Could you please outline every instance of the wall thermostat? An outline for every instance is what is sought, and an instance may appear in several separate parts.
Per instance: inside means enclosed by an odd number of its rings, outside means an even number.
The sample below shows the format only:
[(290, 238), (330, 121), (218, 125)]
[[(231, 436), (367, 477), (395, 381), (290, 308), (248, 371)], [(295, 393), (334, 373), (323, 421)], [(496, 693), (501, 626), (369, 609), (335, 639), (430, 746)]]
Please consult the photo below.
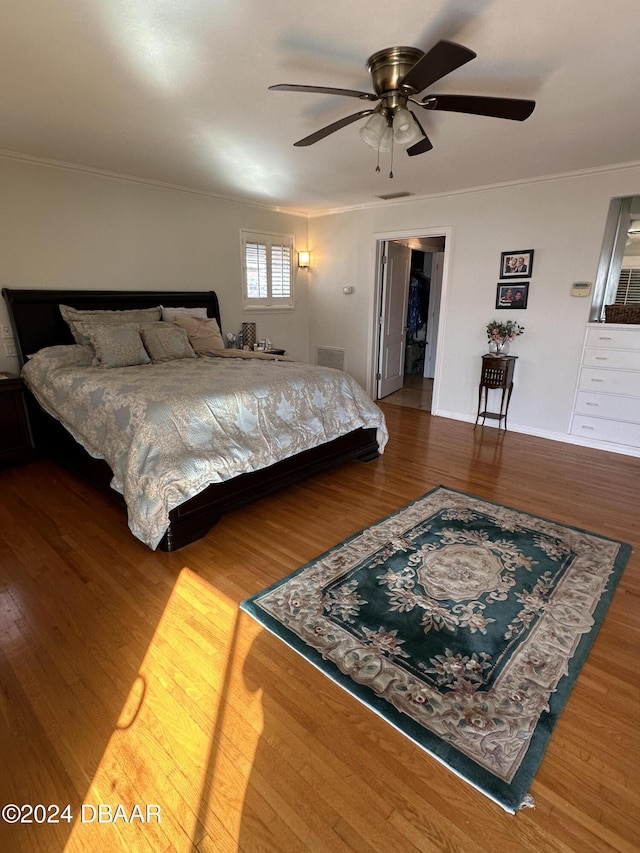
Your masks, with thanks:
[(591, 292), (592, 284), (591, 282), (574, 282), (571, 286), (571, 295), (579, 297), (589, 296)]

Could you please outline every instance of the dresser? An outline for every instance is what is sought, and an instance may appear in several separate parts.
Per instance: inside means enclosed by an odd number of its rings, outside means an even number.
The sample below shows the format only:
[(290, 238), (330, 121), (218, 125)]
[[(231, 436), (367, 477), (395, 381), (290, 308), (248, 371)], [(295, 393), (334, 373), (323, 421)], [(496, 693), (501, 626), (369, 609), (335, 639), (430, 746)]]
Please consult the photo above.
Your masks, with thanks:
[(608, 442), (640, 448), (640, 326), (634, 325), (593, 323), (587, 326), (583, 353), (570, 430), (572, 435), (600, 442)]

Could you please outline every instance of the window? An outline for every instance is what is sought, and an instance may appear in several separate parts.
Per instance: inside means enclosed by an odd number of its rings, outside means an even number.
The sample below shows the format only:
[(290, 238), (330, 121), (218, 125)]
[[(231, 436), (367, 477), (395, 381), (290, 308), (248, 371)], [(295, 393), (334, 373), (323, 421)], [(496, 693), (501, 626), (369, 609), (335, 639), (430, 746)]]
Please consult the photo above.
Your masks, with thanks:
[(266, 308), (277, 309), (293, 307), (293, 274), (292, 270), (293, 248), (293, 237), (288, 235), (271, 235), (242, 231), (243, 273), (243, 307), (248, 308)]

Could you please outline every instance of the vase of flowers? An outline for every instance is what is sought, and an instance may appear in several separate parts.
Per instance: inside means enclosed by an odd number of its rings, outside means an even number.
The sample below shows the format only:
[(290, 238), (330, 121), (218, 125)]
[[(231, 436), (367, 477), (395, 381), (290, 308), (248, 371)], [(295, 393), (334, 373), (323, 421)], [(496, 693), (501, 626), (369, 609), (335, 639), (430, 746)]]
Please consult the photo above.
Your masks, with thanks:
[(494, 320), (488, 323), (486, 327), (489, 345), (489, 352), (498, 356), (504, 356), (508, 354), (511, 341), (524, 332), (524, 327), (512, 320), (502, 321)]

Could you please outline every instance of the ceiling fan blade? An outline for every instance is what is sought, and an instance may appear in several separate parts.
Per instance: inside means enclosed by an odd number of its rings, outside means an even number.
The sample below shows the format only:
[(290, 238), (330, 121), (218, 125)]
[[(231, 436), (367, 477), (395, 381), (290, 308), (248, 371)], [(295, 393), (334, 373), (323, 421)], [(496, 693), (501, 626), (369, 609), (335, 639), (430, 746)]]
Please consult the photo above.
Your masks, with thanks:
[(465, 64), (476, 57), (476, 53), (461, 45), (448, 41), (442, 40), (417, 61), (400, 83), (399, 87), (410, 87), (416, 93), (422, 91), (433, 83)]
[(407, 149), (407, 154), (410, 156), (414, 156), (423, 153), (425, 153), (433, 148), (433, 146), (419, 120), (413, 111), (410, 111), (420, 130), (424, 138)]
[(345, 96), (374, 101), (379, 100), (379, 96), (373, 93), (369, 93), (355, 90), (316, 86), (291, 84), (278, 84), (268, 87), (269, 90), (276, 91), (302, 92), (311, 93), (318, 93)]
[(457, 112), (521, 121), (526, 120), (532, 113), (536, 105), (535, 101), (530, 100), (468, 95), (441, 95), (437, 94), (424, 98), (421, 105), (427, 109)]
[(340, 129), (364, 117), (372, 114), (374, 111), (373, 109), (364, 110), (341, 119), (325, 127), (294, 143), (294, 146), (299, 147), (311, 145)]
[(409, 156), (414, 156), (432, 150), (433, 146), (428, 137), (425, 136), (422, 140), (417, 143), (406, 149)]

